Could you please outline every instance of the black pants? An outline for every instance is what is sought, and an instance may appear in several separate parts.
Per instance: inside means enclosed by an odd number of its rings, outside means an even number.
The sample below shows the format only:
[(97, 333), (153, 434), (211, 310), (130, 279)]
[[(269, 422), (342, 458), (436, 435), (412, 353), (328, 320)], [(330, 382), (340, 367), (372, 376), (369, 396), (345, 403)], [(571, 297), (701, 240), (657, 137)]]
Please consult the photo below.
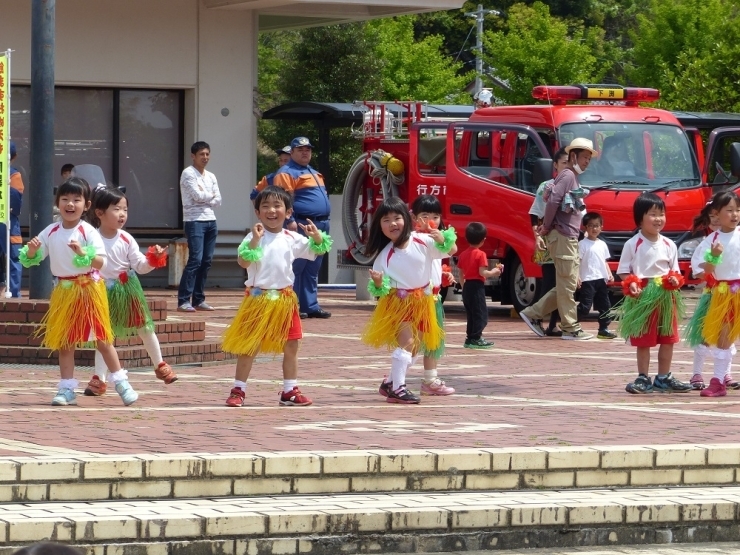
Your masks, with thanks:
[(467, 317), (466, 340), (475, 340), (480, 339), (485, 328), (488, 322), (487, 302), (485, 292), (485, 285), (483, 281), (479, 280), (465, 280), (462, 292), (462, 297)]
[(588, 315), (592, 306), (599, 312), (599, 331), (607, 329), (612, 320), (605, 315), (611, 308), (607, 284), (602, 278), (596, 280), (582, 282), (579, 295), (578, 313), (580, 317), (584, 317)]
[[(556, 283), (556, 274), (555, 265), (551, 263), (546, 263), (541, 266), (543, 275), (542, 280), (542, 288), (541, 295), (543, 295), (555, 287)], [(560, 316), (557, 309), (551, 313), (548, 328), (554, 330), (557, 324), (560, 320)]]

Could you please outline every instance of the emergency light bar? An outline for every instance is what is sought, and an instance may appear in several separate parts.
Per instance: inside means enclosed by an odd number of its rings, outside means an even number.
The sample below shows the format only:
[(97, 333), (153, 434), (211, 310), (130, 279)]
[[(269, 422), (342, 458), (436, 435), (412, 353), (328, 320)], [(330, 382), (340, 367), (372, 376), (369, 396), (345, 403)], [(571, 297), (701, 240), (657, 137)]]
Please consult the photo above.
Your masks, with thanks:
[(554, 104), (564, 104), (569, 100), (580, 100), (615, 101), (625, 102), (629, 106), (635, 106), (639, 102), (654, 102), (660, 98), (660, 93), (657, 89), (647, 88), (624, 87), (617, 85), (574, 85), (570, 86), (538, 86), (533, 88), (532, 97), (538, 100), (548, 101)]

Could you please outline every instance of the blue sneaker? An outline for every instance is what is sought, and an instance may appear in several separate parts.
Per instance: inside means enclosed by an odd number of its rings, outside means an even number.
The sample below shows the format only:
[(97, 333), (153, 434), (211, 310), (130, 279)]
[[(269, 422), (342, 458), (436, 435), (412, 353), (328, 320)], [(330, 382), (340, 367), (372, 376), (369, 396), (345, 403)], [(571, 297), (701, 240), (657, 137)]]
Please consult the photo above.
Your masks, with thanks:
[(634, 394), (645, 394), (653, 392), (653, 385), (649, 377), (640, 373), (633, 383), (629, 383), (626, 387), (626, 392)]
[(73, 389), (64, 388), (60, 388), (57, 393), (54, 397), (52, 401), (52, 406), (60, 406), (77, 405), (76, 396)]
[(138, 398), (138, 394), (131, 386), (128, 380), (123, 380), (116, 383), (115, 388), (117, 392), (123, 401), (124, 405), (128, 406), (134, 403)]
[(654, 378), (653, 383), (653, 390), (657, 392), (678, 393), (685, 393), (692, 390), (692, 386), (688, 383), (684, 383), (673, 377), (671, 371), (669, 373), (663, 376), (659, 375)]

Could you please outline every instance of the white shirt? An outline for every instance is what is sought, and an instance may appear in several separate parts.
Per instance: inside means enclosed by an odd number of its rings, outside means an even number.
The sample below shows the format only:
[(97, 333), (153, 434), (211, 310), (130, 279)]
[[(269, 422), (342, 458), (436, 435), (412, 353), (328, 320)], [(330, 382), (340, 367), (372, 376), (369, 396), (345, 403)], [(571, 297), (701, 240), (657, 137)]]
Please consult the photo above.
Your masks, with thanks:
[(592, 281), (600, 279), (608, 281), (609, 273), (606, 262), (610, 257), (610, 253), (607, 244), (601, 239), (592, 240), (586, 237), (579, 242), (579, 256), (581, 260), (579, 271), (579, 275), (581, 282)]
[(433, 287), (441, 287), (442, 279), (442, 259), (433, 259), (431, 269), (431, 282)]
[(667, 275), (670, 270), (678, 272), (679, 268), (677, 254), (677, 247), (673, 241), (661, 235), (655, 242), (649, 240), (639, 232), (626, 242), (622, 251), (617, 272), (621, 275), (633, 274), (641, 278), (649, 278)]
[[(390, 287), (400, 289), (415, 289), (427, 287), (432, 279), (432, 268), (434, 260), (440, 260), (450, 255), (441, 252), (432, 237), (427, 234), (412, 232), (407, 246), (403, 249), (396, 248), (391, 242), (377, 255), (372, 268), (390, 278)], [(441, 263), (440, 265), (440, 284), (441, 282)]]
[(127, 231), (119, 230), (115, 237), (109, 239), (101, 236), (107, 255), (107, 263), (100, 272), (101, 276), (105, 279), (116, 279), (121, 273), (132, 269), (139, 274), (143, 274), (151, 272), (154, 268), (148, 262), (144, 254), (140, 250), (136, 241)]
[(102, 256), (105, 262), (107, 257), (102, 238), (96, 229), (85, 221), (81, 221), (74, 228), (65, 229), (61, 222), (48, 225), (38, 236), (41, 242), (40, 251), (44, 259), (49, 255), (51, 274), (56, 277), (69, 277), (86, 274), (92, 271), (92, 266), (80, 268), (74, 265), (73, 260), (77, 255), (69, 246), (70, 241), (75, 240), (83, 247), (94, 245), (97, 255)]
[(725, 233), (718, 231), (713, 232), (707, 236), (705, 238), (695, 251), (691, 261), (692, 270), (695, 274), (704, 272), (703, 268), (698, 267), (699, 264), (704, 264), (704, 257), (705, 253), (711, 250), (711, 245), (718, 241), (723, 245), (722, 261), (715, 269), (713, 273), (714, 277), (719, 280), (736, 280), (740, 279), (740, 232), (737, 228), (731, 232)]
[(212, 207), (221, 205), (221, 196), (216, 178), (214, 174), (206, 170), (202, 174), (192, 165), (181, 172), (180, 185), (183, 209), (183, 221), (212, 221), (216, 220)]
[[(249, 287), (257, 287), (261, 289), (283, 289), (293, 285), (295, 276), (292, 267), (293, 261), (298, 258), (315, 260), (317, 256), (309, 247), (309, 242), (308, 238), (296, 232), (284, 230), (278, 233), (273, 233), (266, 230), (259, 244), (263, 251), (263, 257), (257, 262), (252, 262), (248, 269), (248, 278), (244, 284)], [(250, 232), (243, 241), (250, 242), (253, 234)]]

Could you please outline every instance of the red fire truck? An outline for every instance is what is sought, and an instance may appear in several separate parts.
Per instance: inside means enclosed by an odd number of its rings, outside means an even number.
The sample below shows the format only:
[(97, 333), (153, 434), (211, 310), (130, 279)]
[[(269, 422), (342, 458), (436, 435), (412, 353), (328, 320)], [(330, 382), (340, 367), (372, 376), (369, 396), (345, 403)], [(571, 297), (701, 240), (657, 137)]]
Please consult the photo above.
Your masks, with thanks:
[(663, 233), (677, 243), (681, 270), (690, 279), (689, 260), (700, 239), (691, 233), (692, 221), (711, 196), (713, 188), (705, 183), (710, 175), (715, 185), (733, 186), (740, 171), (740, 128), (717, 128), (709, 136), (706, 158), (700, 130), (683, 127), (673, 113), (641, 105), (659, 99), (658, 90), (598, 85), (538, 86), (532, 96), (543, 104), (524, 106), (497, 106), (475, 110), (467, 121), (434, 121), (426, 116), (424, 102), (394, 103), (366, 102), (362, 133), (365, 154), (354, 163), (344, 187), (343, 227), (349, 247), (344, 256), (360, 264), (372, 263), (362, 252), (375, 207), (387, 196), (399, 196), (410, 204), (421, 193), (440, 196), (444, 222), (458, 229), (458, 246), (465, 249), (464, 230), (469, 222), (479, 221), (487, 225), (488, 235), (484, 248), (491, 264), (503, 262), (506, 269), (501, 279), (489, 282), (491, 298), (520, 310), (537, 299), (540, 268), (533, 260), (534, 242), (528, 212), (539, 184), (552, 176), (552, 154), (578, 136), (590, 139), (599, 153), (610, 137), (618, 136), (626, 144), (631, 170), (616, 171), (596, 156), (579, 180), (591, 192), (585, 199), (588, 210), (601, 213), (605, 222), (602, 237), (608, 244), (612, 257), (610, 265), (615, 270), (623, 245), (636, 231), (631, 208), (636, 197), (647, 190), (658, 194), (666, 200), (667, 223)]

